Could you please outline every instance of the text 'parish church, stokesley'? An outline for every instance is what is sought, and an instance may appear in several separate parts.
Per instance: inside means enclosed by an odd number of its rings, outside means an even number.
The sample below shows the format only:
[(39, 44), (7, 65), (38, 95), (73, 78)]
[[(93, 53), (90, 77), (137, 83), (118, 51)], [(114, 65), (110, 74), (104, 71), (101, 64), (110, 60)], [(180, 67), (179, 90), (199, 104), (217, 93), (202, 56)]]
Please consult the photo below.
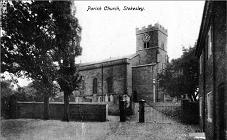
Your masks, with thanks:
[(131, 99), (135, 96), (139, 99), (149, 99), (152, 101), (163, 101), (164, 95), (158, 90), (157, 73), (160, 73), (166, 66), (168, 60), (167, 51), (167, 38), (168, 34), (166, 29), (157, 23), (154, 26), (150, 25), (141, 29), (136, 28), (136, 53), (132, 55), (114, 59), (110, 59), (99, 62), (92, 63), (80, 64), (80, 74), (82, 75), (83, 79), (81, 86), (82, 87), (76, 98), (77, 102), (89, 101), (90, 102), (108, 102), (111, 104), (119, 104), (119, 95), (127, 94)]

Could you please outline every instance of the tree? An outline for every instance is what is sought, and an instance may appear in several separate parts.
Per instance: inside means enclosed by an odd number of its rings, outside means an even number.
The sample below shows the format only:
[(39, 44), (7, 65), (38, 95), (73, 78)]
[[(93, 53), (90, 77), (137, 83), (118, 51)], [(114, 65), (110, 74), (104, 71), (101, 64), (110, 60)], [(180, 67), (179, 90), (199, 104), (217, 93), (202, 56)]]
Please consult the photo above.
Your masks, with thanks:
[(15, 95), (18, 101), (36, 101), (37, 99), (37, 97), (42, 99), (43, 96), (38, 94), (37, 95), (37, 91), (33, 86), (32, 88), (33, 83), (31, 83), (26, 86), (22, 87), (18, 87), (17, 92), (16, 91)]
[(21, 73), (26, 76), (42, 84), (45, 92), (44, 97), (44, 118), (47, 119), (49, 118), (48, 112), (49, 108), (49, 94), (52, 93), (53, 81), (57, 80), (61, 88), (64, 92), (64, 120), (69, 120), (68, 114), (69, 110), (69, 95), (79, 86), (80, 78), (78, 71), (78, 67), (75, 63), (75, 57), (81, 54), (82, 49), (80, 46), (80, 38), (81, 27), (79, 26), (77, 18), (75, 18), (75, 11), (72, 10), (72, 1), (32, 1), (29, 3), (18, 1), (19, 2), (14, 1), (7, 3), (6, 11), (2, 17), (2, 22), (4, 33), (1, 42), (2, 54), (2, 60), (1, 64), (4, 71), (8, 71), (21, 77)]
[[(46, 87), (42, 85), (44, 84), (38, 81), (32, 81), (31, 83), (26, 86), (22, 87), (18, 87), (17, 90), (16, 94), (15, 94), (17, 98), (18, 101), (32, 101), (39, 102), (43, 101), (44, 94), (46, 89), (44, 88)], [(48, 94), (53, 98), (55, 96), (58, 89), (57, 90), (56, 84), (53, 84), (53, 88), (52, 93)]]
[(5, 75), (1, 74), (0, 77), (1, 88), (0, 89), (1, 93), (1, 97), (7, 97), (13, 95), (15, 93), (14, 89), (20, 85), (18, 85), (18, 81), (12, 74), (8, 73), (5, 73)]
[(191, 48), (187, 49), (183, 48), (183, 54), (180, 58), (172, 60), (170, 64), (168, 64), (166, 69), (160, 74), (158, 75), (159, 79), (159, 86), (164, 89), (166, 93), (167, 93), (171, 96), (174, 97), (182, 95), (187, 94), (189, 98), (193, 101), (197, 101), (198, 89), (198, 75), (199, 77), (198, 70), (198, 66), (199, 64), (197, 59), (195, 55), (195, 47)]
[(42, 82), (45, 89), (44, 100), (44, 119), (49, 119), (49, 93), (51, 93), (52, 86), (52, 82), (55, 77), (56, 69), (55, 65), (53, 63), (53, 59), (52, 54), (56, 48), (54, 42), (55, 41), (54, 28), (51, 9), (52, 7), (50, 1), (33, 1), (29, 3), (20, 1), (13, 1), (7, 3), (5, 11), (2, 16), (2, 23), (3, 35), (1, 41), (1, 60), (2, 72), (8, 71), (9, 72), (20, 76), (24, 75), (33, 79), (34, 80)]
[(53, 15), (56, 31), (55, 29), (57, 50), (55, 50), (55, 60), (58, 62), (59, 68), (57, 81), (64, 92), (64, 116), (63, 120), (68, 121), (69, 121), (69, 97), (72, 93), (73, 91), (79, 87), (79, 82), (81, 81), (81, 77), (78, 72), (78, 65), (75, 64), (75, 57), (81, 54), (82, 49), (80, 45), (81, 36), (80, 38), (81, 27), (80, 27), (77, 19), (75, 16), (75, 11), (73, 11), (73, 5), (72, 1), (67, 1), (61, 2), (57, 1), (53, 1)]

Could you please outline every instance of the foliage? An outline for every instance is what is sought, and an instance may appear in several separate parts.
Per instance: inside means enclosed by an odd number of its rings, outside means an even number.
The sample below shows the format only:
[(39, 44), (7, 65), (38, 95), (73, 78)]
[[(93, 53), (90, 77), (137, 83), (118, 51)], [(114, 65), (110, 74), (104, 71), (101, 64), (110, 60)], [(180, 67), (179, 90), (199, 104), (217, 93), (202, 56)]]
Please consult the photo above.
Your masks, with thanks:
[(80, 27), (77, 19), (74, 14), (75, 13), (72, 8), (74, 6), (71, 1), (63, 1), (65, 2), (54, 1), (53, 4), (53, 15), (55, 26), (56, 24), (55, 29), (57, 50), (55, 50), (55, 60), (57, 61), (59, 65), (58, 78), (57, 80), (63, 91), (70, 91), (66, 93), (68, 93), (72, 94), (72, 91), (78, 88), (78, 82), (80, 77), (78, 73), (78, 66), (75, 65), (75, 57), (81, 54), (82, 49), (80, 45), (81, 36), (80, 38), (81, 27)]
[(183, 54), (180, 58), (172, 60), (171, 63), (168, 64), (166, 69), (160, 74), (159, 75), (159, 86), (164, 89), (166, 93), (167, 93), (172, 97), (178, 97), (181, 95), (187, 94), (189, 98), (193, 101), (197, 100), (196, 95), (197, 97), (198, 83), (198, 75), (199, 77), (198, 70), (198, 61), (195, 55), (195, 47), (191, 48), (191, 46), (188, 50), (183, 48)]
[(52, 57), (52, 53), (55, 47), (54, 45), (53, 22), (51, 15), (51, 6), (49, 2), (38, 2), (26, 3), (19, 1), (12, 1), (12, 3), (8, 3), (6, 8), (6, 12), (3, 14), (2, 18), (3, 36), (1, 40), (1, 50), (2, 62), (1, 60), (2, 72), (7, 71), (21, 76), (21, 71), (25, 75), (35, 80), (42, 80), (49, 84), (52, 83), (56, 69), (53, 63)]
[(79, 87), (79, 84), (81, 80), (81, 77), (78, 72), (78, 67), (75, 63), (75, 57), (81, 54), (82, 49), (80, 45), (81, 36), (80, 38), (81, 27), (80, 27), (77, 19), (74, 14), (75, 14), (75, 11), (73, 11), (73, 5), (72, 1), (60, 1), (62, 2), (57, 1), (53, 1), (53, 15), (55, 27), (56, 40), (56, 44), (57, 48), (55, 51), (55, 59), (58, 63), (59, 67), (57, 78), (58, 83), (63, 91), (64, 91), (64, 102), (65, 106), (64, 111), (64, 116), (63, 120), (69, 121), (69, 95), (71, 95), (73, 91)]
[(6, 10), (2, 16), (2, 22), (3, 36), (1, 42), (1, 50), (2, 62), (1, 60), (2, 72), (7, 71), (21, 76), (21, 73), (26, 76), (31, 78), (39, 83), (45, 92), (44, 105), (44, 112), (48, 111), (49, 94), (52, 93), (53, 81), (57, 80), (66, 97), (65, 104), (68, 104), (67, 98), (78, 86), (81, 78), (78, 73), (78, 68), (75, 64), (75, 57), (81, 54), (82, 49), (80, 46), (80, 36), (81, 28), (75, 15), (75, 11), (72, 10), (74, 5), (72, 1), (33, 1), (29, 2), (15, 1), (11, 1), (7, 3)]
[[(45, 91), (45, 88), (42, 87), (44, 87), (41, 82), (35, 81), (34, 81), (28, 85), (24, 87), (19, 87), (17, 90), (16, 94), (15, 94), (17, 98), (18, 101), (29, 101), (42, 102), (43, 100), (44, 95)], [(52, 98), (56, 96), (60, 91), (60, 88), (55, 84), (53, 84), (53, 89), (51, 94), (50, 92), (50, 97)]]
[(54, 28), (52, 16), (52, 7), (50, 1), (34, 1), (30, 2), (14, 1), (9, 1), (6, 6), (6, 9), (2, 16), (2, 23), (3, 35), (1, 39), (1, 60), (2, 72), (8, 71), (9, 72), (17, 75), (18, 76), (22, 76), (22, 74), (34, 80), (40, 81), (44, 84), (46, 98), (44, 101), (44, 106), (45, 118), (48, 118), (48, 100), (50, 91), (52, 88), (52, 82), (55, 77), (56, 72), (56, 68), (53, 62), (53, 58), (52, 54), (55, 49), (55, 41)]
[(18, 81), (13, 74), (7, 73), (3, 73), (5, 74), (1, 74), (0, 78), (1, 88), (0, 87), (1, 94), (0, 94), (2, 99), (2, 97), (8, 97), (14, 94), (15, 94), (15, 90), (14, 89), (19, 86), (18, 83)]
[(1, 87), (1, 98), (9, 96), (15, 93), (14, 92), (12, 89), (11, 82), (8, 80), (6, 80), (2, 81), (4, 80), (0, 81)]

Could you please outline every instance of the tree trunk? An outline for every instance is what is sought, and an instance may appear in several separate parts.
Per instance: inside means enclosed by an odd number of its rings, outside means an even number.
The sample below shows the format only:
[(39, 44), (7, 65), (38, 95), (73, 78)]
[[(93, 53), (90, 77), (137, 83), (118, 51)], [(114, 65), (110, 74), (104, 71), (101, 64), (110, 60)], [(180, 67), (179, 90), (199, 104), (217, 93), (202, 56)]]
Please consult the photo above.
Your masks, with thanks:
[(69, 97), (70, 93), (67, 91), (68, 92), (64, 91), (64, 114), (63, 121), (69, 121)]
[(47, 92), (44, 93), (44, 111), (43, 114), (44, 112), (43, 117), (44, 120), (48, 120), (49, 118), (49, 96), (51, 91), (52, 93), (51, 87), (49, 83), (47, 78), (44, 77), (43, 79), (43, 83), (45, 87)]
[(48, 120), (49, 118), (49, 93), (45, 93), (44, 96), (44, 111), (43, 114), (44, 112), (43, 117), (44, 120)]

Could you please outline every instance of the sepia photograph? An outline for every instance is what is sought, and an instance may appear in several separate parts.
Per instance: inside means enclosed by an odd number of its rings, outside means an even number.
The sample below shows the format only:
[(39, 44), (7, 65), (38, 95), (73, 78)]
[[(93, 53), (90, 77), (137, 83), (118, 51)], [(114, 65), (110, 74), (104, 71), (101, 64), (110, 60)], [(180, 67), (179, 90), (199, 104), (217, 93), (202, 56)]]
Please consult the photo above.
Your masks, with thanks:
[(146, 0), (142, 1), (126, 0), (121, 1), (103, 0), (99, 1), (49, 0), (0, 0), (0, 37), (1, 51), (0, 84), (1, 105), (0, 140), (7, 140), (227, 140), (227, 96), (226, 92), (227, 82), (226, 74), (227, 70), (226, 15), (226, 1), (203, 0), (197, 1), (158, 1)]

